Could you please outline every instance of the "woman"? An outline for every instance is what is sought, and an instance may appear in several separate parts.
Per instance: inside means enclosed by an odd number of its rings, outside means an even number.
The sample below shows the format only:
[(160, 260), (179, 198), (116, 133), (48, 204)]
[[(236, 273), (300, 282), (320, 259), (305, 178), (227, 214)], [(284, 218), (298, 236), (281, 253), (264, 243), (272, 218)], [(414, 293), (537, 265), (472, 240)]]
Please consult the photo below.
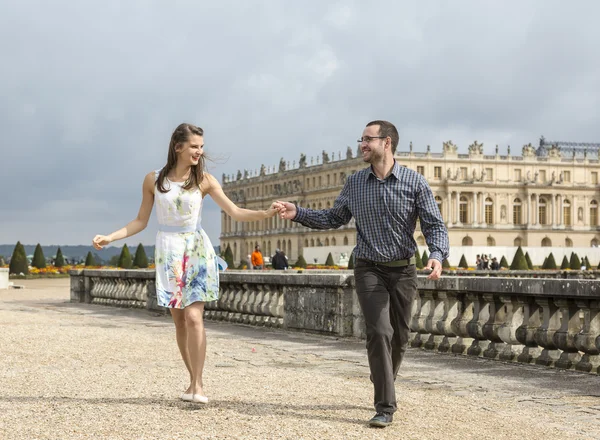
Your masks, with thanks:
[(206, 339), (203, 321), (204, 304), (218, 299), (219, 293), (218, 259), (207, 235), (200, 227), (200, 216), (203, 197), (209, 195), (231, 217), (239, 221), (254, 221), (267, 218), (277, 213), (273, 206), (263, 212), (239, 208), (226, 196), (217, 180), (205, 170), (203, 130), (193, 125), (183, 123), (176, 128), (170, 140), (167, 164), (160, 170), (154, 171), (146, 175), (143, 184), (143, 198), (137, 217), (123, 228), (108, 235), (95, 235), (92, 245), (98, 250), (112, 242), (135, 235), (146, 228), (155, 201), (159, 228), (156, 238), (155, 256), (156, 272), (156, 292), (159, 305), (169, 308), (175, 324), (177, 343), (190, 377), (190, 385), (180, 399), (197, 403), (208, 403), (208, 398), (204, 395), (202, 375), (206, 351)]

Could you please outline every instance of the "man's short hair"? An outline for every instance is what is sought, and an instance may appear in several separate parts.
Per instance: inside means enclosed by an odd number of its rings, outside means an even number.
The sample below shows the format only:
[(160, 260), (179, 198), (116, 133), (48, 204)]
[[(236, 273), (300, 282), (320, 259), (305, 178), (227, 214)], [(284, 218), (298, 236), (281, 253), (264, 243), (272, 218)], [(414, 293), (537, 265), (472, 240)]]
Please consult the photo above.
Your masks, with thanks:
[(366, 126), (367, 127), (375, 125), (379, 125), (379, 136), (391, 137), (391, 149), (393, 154), (395, 154), (399, 140), (399, 135), (397, 130), (395, 126), (391, 123), (387, 121), (381, 120), (376, 120), (368, 123)]

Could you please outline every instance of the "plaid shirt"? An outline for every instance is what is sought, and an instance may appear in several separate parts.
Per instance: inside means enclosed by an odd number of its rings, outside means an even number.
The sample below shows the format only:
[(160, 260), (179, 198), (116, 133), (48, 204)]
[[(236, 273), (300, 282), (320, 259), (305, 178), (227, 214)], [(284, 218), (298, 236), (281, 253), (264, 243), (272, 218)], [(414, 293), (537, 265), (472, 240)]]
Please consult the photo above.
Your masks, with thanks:
[(315, 210), (297, 207), (297, 213), (293, 221), (314, 229), (326, 229), (337, 228), (349, 222), (353, 216), (356, 222), (357, 236), (357, 245), (354, 251), (355, 258), (361, 258), (377, 262), (387, 262), (411, 258), (418, 248), (414, 238), (417, 216), (420, 220), (421, 227), (430, 251), (430, 257), (441, 262), (448, 257), (449, 251), (448, 233), (429, 185), (422, 175), (410, 169), (401, 166), (395, 161), (392, 171), (386, 179), (382, 180), (376, 177), (370, 166), (350, 176), (331, 209)]

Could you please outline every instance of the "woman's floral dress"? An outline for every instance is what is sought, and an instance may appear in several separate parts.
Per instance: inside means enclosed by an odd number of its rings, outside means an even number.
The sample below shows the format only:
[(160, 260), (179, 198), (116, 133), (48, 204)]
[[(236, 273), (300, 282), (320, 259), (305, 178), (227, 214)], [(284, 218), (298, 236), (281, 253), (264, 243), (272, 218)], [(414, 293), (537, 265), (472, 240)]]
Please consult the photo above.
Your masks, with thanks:
[[(202, 202), (202, 195), (199, 188), (188, 190), (183, 189), (184, 183), (174, 182), (165, 179), (165, 187), (170, 190), (163, 194), (156, 187), (155, 194), (155, 201), (159, 226), (156, 238), (155, 256), (156, 274), (156, 289), (158, 305), (170, 308), (183, 308), (197, 301), (206, 302), (217, 300), (219, 296), (219, 262), (209, 238), (200, 225)], [(158, 177), (159, 169), (154, 173)]]

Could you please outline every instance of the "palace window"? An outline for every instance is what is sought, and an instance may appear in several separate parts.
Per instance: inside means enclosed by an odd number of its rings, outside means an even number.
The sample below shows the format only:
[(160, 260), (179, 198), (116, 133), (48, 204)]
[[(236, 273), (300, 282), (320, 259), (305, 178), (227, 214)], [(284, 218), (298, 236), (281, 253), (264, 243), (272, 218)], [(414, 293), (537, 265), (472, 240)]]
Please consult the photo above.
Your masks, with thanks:
[(564, 171), (563, 178), (564, 182), (571, 182), (571, 172), (569, 171)]
[(542, 183), (546, 182), (546, 171), (544, 170), (540, 170), (539, 173), (539, 179)]
[(434, 178), (437, 179), (441, 179), (442, 175), (442, 169), (440, 166), (436, 166), (435, 168), (434, 166)]
[(462, 180), (466, 180), (467, 178), (467, 168), (465, 167), (461, 167), (460, 170), (460, 176)]
[(517, 225), (521, 225), (522, 223), (522, 204), (520, 198), (515, 198), (513, 204), (513, 224)]
[(546, 225), (547, 223), (547, 208), (545, 199), (544, 199), (540, 197), (539, 199), (538, 206), (538, 217), (539, 217), (538, 221), (540, 225)]
[(520, 246), (522, 246), (522, 241), (521, 237), (518, 237), (514, 239), (513, 245), (517, 247)]
[(573, 242), (570, 238), (566, 238), (565, 241), (565, 247), (573, 247)]
[(487, 238), (487, 246), (495, 246), (496, 244), (495, 239), (493, 237), (489, 236)]
[(564, 225), (568, 226), (572, 226), (571, 211), (571, 205), (569, 200), (564, 200), (563, 205), (563, 213)]
[(332, 238), (331, 243), (332, 246), (336, 246), (336, 239), (334, 238)]
[(425, 167), (423, 166), (417, 166), (417, 173), (422, 174), (420, 175), (424, 175), (425, 173)]
[(515, 169), (514, 172), (514, 180), (516, 181), (520, 181), (522, 180), (521, 173), (521, 169)]
[(591, 172), (591, 180), (592, 184), (597, 185), (598, 183), (598, 172)]
[(598, 203), (595, 199), (590, 202), (590, 225), (593, 226), (598, 226)]
[(551, 242), (550, 238), (546, 237), (542, 240), (541, 245), (543, 247), (550, 247), (552, 246), (552, 242)]
[(462, 241), (462, 246), (473, 246), (473, 241), (471, 237), (467, 236), (465, 236)]
[(442, 200), (440, 196), (436, 196), (435, 199), (435, 201), (439, 210), (441, 216), (442, 210)]
[(343, 245), (346, 246), (348, 245), (348, 238), (346, 235), (343, 240)]
[(491, 198), (486, 198), (485, 201), (485, 222), (489, 225), (494, 223), (493, 220), (493, 202)]
[(468, 202), (466, 197), (462, 196), (460, 198), (459, 217), (459, 221), (462, 223), (468, 223)]
[(325, 241), (325, 246), (329, 246), (329, 238), (326, 238)]
[(493, 181), (493, 168), (486, 168), (486, 181)]

